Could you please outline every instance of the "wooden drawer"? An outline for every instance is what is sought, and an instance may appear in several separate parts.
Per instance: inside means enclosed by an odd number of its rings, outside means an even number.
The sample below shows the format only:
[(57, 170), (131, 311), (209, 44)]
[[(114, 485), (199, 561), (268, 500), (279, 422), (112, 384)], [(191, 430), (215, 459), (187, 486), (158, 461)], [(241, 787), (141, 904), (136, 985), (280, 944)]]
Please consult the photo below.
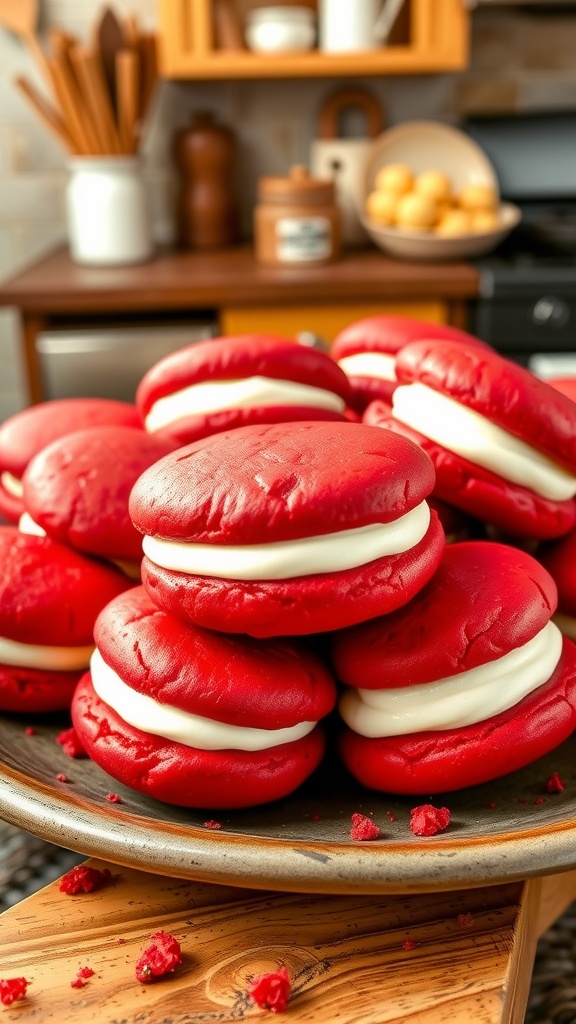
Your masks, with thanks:
[(301, 331), (311, 331), (331, 342), (343, 328), (357, 320), (378, 314), (402, 315), (438, 323), (448, 323), (448, 305), (440, 301), (376, 304), (358, 303), (315, 305), (276, 305), (272, 307), (223, 307), (220, 312), (220, 329), (222, 334), (230, 335), (256, 332), (277, 334), (291, 338)]

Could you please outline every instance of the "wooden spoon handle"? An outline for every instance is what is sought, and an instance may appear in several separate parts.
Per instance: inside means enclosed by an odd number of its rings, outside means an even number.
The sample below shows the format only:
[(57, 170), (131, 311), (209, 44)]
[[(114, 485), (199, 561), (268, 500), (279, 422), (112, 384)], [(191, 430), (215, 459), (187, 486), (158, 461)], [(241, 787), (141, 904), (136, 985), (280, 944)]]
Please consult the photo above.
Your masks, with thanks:
[(132, 49), (123, 49), (116, 52), (116, 93), (117, 99), (119, 132), (123, 151), (127, 153), (134, 153), (138, 145), (139, 95), (140, 61), (138, 53)]
[(19, 76), (13, 81), (16, 87), (26, 99), (47, 128), (70, 153), (74, 153), (74, 144), (61, 118), (54, 108), (35, 90), (34, 86), (23, 77)]

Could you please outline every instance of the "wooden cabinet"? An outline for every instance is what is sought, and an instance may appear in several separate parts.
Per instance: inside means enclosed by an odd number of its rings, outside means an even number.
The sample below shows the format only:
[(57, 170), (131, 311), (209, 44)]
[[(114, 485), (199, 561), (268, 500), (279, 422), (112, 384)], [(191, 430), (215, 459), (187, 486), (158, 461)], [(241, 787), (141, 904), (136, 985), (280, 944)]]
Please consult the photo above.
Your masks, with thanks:
[(165, 78), (184, 79), (232, 79), (338, 77), (365, 75), (413, 74), (460, 70), (466, 67), (468, 56), (469, 13), (464, 0), (406, 0), (406, 24), (405, 39), (377, 49), (360, 53), (328, 54), (313, 50), (305, 53), (264, 55), (242, 50), (216, 49), (213, 19), (213, 0), (158, 0), (159, 20), (160, 72)]

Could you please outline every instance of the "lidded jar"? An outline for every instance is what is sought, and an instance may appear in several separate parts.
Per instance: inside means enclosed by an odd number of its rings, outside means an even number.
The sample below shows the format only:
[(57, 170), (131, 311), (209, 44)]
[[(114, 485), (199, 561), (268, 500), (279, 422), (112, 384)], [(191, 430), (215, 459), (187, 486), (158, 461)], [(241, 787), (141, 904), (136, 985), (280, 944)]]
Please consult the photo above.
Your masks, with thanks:
[(339, 256), (341, 248), (341, 214), (336, 202), (334, 182), (310, 177), (305, 167), (296, 164), (287, 177), (265, 177), (260, 179), (258, 185), (259, 202), (254, 212), (255, 255), (258, 262), (270, 265), (317, 265), (331, 262)]

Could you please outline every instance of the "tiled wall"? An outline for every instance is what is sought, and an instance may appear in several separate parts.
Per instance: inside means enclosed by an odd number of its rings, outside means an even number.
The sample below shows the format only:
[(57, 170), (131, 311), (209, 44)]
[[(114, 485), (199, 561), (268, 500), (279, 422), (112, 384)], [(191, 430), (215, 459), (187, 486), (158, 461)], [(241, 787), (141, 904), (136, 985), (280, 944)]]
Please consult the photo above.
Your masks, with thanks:
[[(487, 9), (478, 5), (473, 16), (472, 62), (467, 74), (369, 80), (365, 83), (380, 97), (388, 124), (418, 118), (431, 118), (455, 123), (462, 112), (525, 109), (576, 109), (576, 14), (568, 12), (547, 15), (508, 7)], [(156, 238), (170, 240), (173, 232), (172, 210), (175, 182), (170, 153), (172, 135), (194, 109), (212, 109), (239, 134), (238, 187), (243, 199), (245, 227), (249, 226), (257, 179), (263, 173), (284, 173), (293, 162), (306, 162), (322, 99), (334, 88), (335, 82), (297, 80), (289, 83), (164, 83), (157, 95), (145, 148), (146, 168)], [(0, 278), (5, 278), (65, 237), (63, 195), (66, 178), (65, 158), (58, 145), (42, 127), (12, 86), (13, 75), (24, 73), (38, 82), (38, 73), (19, 41), (0, 27)], [(13, 311), (0, 311), (0, 421), (26, 404), (17, 338), (17, 320)], [(55, 23), (86, 40), (101, 4), (94, 0), (43, 0), (41, 28)], [(154, 0), (114, 0), (117, 13), (137, 10), (142, 24), (149, 29), (155, 25)]]

